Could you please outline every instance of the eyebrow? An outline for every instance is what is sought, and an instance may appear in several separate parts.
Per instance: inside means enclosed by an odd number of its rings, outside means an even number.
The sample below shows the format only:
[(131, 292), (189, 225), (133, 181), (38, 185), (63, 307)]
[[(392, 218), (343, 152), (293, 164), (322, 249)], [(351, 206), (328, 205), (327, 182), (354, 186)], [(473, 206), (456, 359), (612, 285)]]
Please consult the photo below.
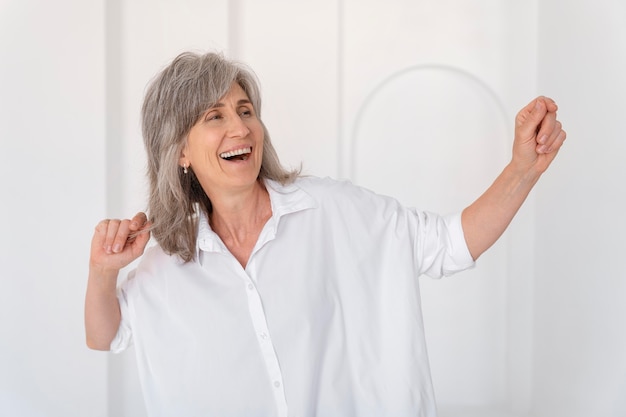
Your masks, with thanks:
[[(252, 104), (250, 100), (248, 99), (242, 99), (238, 101), (236, 103), (238, 106), (244, 104)], [(223, 107), (226, 105), (223, 103), (219, 102), (217, 103), (210, 108), (218, 108)]]

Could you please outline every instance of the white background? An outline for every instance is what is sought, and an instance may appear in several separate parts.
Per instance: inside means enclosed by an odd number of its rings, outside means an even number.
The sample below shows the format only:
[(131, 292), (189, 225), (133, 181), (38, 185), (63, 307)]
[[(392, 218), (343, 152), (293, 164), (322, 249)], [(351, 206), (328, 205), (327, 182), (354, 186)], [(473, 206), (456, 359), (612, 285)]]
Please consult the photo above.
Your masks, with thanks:
[(514, 114), (538, 93), (556, 98), (569, 140), (502, 240), (469, 272), (441, 281), (422, 279), (424, 310), (434, 381), (442, 416), (623, 417), (626, 413), (626, 269), (624, 265), (626, 146), (622, 128), (626, 107), (626, 4), (621, 0), (531, 0), (517, 3), (494, 0), (297, 0), (57, 0), (0, 0), (0, 243), (0, 416), (49, 416), (140, 417), (144, 414), (131, 351), (115, 357), (85, 348), (82, 311), (91, 233), (99, 218), (128, 216), (145, 207), (144, 159), (138, 116), (145, 84), (181, 50), (217, 50), (251, 65), (261, 80), (264, 95), (263, 118), (285, 165), (303, 165), (304, 173), (348, 179), (424, 209), (446, 212), (462, 209), (485, 188), (508, 160)]

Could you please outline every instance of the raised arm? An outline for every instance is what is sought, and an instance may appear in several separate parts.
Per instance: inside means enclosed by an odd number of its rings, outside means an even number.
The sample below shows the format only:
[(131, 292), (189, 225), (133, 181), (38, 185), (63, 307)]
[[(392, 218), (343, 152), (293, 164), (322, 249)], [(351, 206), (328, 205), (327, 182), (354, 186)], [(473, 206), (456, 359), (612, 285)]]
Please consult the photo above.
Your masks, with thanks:
[(149, 239), (149, 229), (150, 225), (144, 213), (138, 213), (133, 219), (119, 220), (103, 220), (97, 225), (92, 239), (89, 268), (89, 272), (85, 304), (85, 322), (87, 346), (92, 349), (101, 350), (109, 350), (111, 342), (117, 333), (121, 318), (119, 304), (116, 293), (117, 276), (120, 270), (141, 255)]
[(521, 110), (517, 115), (515, 122), (515, 136), (511, 161), (488, 189), (473, 203), (464, 210), (462, 216), (462, 224), (467, 245), (472, 256), (475, 260), (500, 237), (540, 177), (551, 164), (567, 136), (556, 116), (557, 106), (550, 98), (538, 97)]

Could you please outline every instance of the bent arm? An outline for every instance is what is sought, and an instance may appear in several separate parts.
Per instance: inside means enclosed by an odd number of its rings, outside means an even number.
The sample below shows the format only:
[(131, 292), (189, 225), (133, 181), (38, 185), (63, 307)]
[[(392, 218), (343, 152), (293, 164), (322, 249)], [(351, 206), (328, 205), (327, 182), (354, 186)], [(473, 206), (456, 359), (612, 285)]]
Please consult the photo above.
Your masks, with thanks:
[(90, 267), (85, 304), (85, 320), (86, 338), (87, 346), (92, 349), (109, 351), (110, 345), (118, 330), (121, 318), (120, 308), (116, 293), (116, 287), (118, 272), (113, 270), (108, 272), (103, 271), (99, 271), (97, 267)]
[(465, 237), (470, 253), (475, 260), (498, 240), (506, 229), (539, 178), (529, 173), (520, 172), (510, 163), (485, 193), (463, 211), (462, 216), (462, 224)]
[(517, 114), (512, 160), (489, 188), (474, 202), (462, 212), (462, 223), (468, 249), (475, 260), (497, 241), (508, 226), (536, 183), (554, 159), (565, 139), (566, 135), (556, 117), (557, 106), (552, 100), (539, 96)]
[(110, 351), (110, 345), (117, 333), (121, 319), (120, 307), (116, 292), (117, 278), (120, 270), (142, 254), (149, 239), (149, 231), (150, 225), (144, 213), (138, 213), (132, 220), (103, 220), (97, 225), (92, 239), (87, 290), (85, 300), (85, 325), (87, 346), (92, 349)]

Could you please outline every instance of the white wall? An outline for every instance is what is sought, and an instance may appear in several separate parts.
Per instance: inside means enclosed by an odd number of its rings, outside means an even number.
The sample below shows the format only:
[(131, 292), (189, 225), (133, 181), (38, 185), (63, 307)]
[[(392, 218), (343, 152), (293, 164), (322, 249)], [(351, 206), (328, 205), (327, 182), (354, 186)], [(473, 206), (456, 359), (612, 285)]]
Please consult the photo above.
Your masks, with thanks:
[(104, 10), (102, 1), (65, 0), (51, 2), (36, 0), (1, 0), (0, 7), (0, 187), (2, 194), (0, 229), (2, 236), (0, 247), (0, 415), (33, 417), (106, 416), (106, 361), (104, 355), (91, 352), (85, 347), (82, 312), (90, 241), (94, 220), (105, 214), (105, 145)]
[(568, 141), (554, 168), (536, 190), (537, 204), (535, 255), (536, 259), (535, 349), (534, 380), (535, 409), (538, 416), (626, 416), (626, 267), (625, 260), (626, 208), (626, 144), (623, 125), (626, 105), (626, 3), (620, 0), (573, 2), (564, 7), (559, 0), (540, 1), (539, 26), (539, 88), (559, 99), (562, 117), (568, 132)]
[[(468, 274), (442, 281), (423, 280), (424, 309), (434, 378), (443, 416), (623, 416), (626, 412), (626, 326), (626, 287), (620, 254), (624, 192), (620, 190), (625, 146), (620, 134), (626, 60), (625, 7), (618, 0), (584, 1), (564, 7), (557, 1), (508, 2), (329, 0), (298, 2), (285, 0), (81, 1), (0, 0), (0, 69), (1, 183), (6, 196), (0, 219), (5, 237), (0, 255), (0, 415), (139, 417), (144, 414), (131, 352), (113, 357), (86, 350), (83, 339), (82, 308), (89, 240), (94, 223), (103, 216), (126, 216), (145, 207), (144, 159), (137, 116), (146, 82), (180, 50), (218, 50), (249, 63), (260, 76), (264, 94), (263, 118), (286, 165), (304, 164), (305, 173), (349, 178), (413, 205), (440, 211), (458, 210), (485, 187), (507, 159), (514, 112), (539, 92), (556, 97), (570, 137), (565, 148), (501, 242)], [(381, 151), (401, 146), (406, 150), (392, 158), (380, 158)]]

